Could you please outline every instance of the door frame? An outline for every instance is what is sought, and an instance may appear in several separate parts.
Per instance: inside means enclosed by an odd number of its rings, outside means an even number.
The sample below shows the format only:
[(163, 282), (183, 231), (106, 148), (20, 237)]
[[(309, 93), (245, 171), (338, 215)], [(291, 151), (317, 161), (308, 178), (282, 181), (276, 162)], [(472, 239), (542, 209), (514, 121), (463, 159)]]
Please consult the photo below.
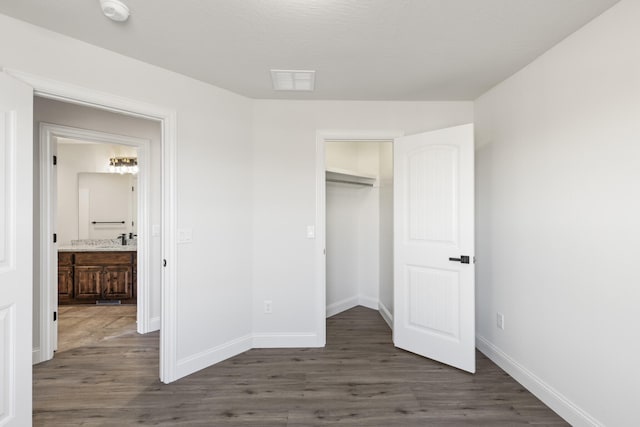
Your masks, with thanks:
[(57, 208), (57, 188), (53, 179), (54, 168), (52, 160), (52, 156), (57, 154), (55, 138), (77, 139), (88, 142), (114, 144), (136, 148), (139, 168), (137, 190), (138, 207), (136, 221), (139, 231), (137, 250), (138, 254), (137, 283), (138, 294), (137, 311), (137, 332), (142, 334), (159, 329), (159, 321), (153, 326), (150, 317), (150, 283), (149, 278), (151, 225), (148, 220), (148, 214), (150, 207), (150, 140), (67, 126), (41, 122), (39, 128), (40, 215), (39, 243), (40, 261), (40, 345), (33, 355), (33, 364), (52, 359), (55, 348), (57, 331), (56, 323), (48, 313), (56, 312), (58, 307), (57, 294), (57, 252), (50, 238), (56, 230), (55, 217), (54, 213)]
[(394, 130), (318, 130), (316, 134), (316, 221), (315, 264), (316, 268), (315, 281), (315, 295), (317, 303), (316, 310), (316, 328), (317, 346), (322, 347), (326, 344), (326, 223), (326, 202), (325, 143), (333, 141), (366, 141), (393, 142), (394, 139), (405, 135), (404, 131)]
[(163, 271), (161, 277), (161, 313), (160, 326), (159, 377), (162, 382), (169, 383), (177, 379), (177, 243), (176, 239), (177, 219), (176, 153), (177, 149), (177, 114), (175, 109), (163, 107), (138, 100), (62, 82), (12, 69), (3, 69), (4, 72), (33, 87), (35, 96), (86, 106), (156, 121), (160, 123), (162, 132), (161, 141), (161, 187), (162, 199), (161, 240), (163, 264)]

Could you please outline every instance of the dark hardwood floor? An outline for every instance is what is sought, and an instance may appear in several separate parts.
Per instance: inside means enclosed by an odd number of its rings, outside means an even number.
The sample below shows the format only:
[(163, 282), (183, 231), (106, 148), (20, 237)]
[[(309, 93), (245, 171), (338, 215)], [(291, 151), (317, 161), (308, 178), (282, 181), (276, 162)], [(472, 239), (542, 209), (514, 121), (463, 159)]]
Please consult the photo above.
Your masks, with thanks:
[(121, 426), (144, 425), (189, 426), (318, 426), (331, 425), (364, 426), (470, 426), (567, 425), (564, 421), (484, 356), (478, 352), (477, 374), (472, 375), (394, 348), (390, 330), (376, 311), (360, 307), (346, 311), (327, 320), (327, 347), (320, 349), (255, 349), (168, 385), (158, 381), (158, 333), (141, 336), (135, 333), (135, 307), (66, 307), (60, 314), (60, 349), (53, 360), (34, 367), (34, 409), (33, 422), (35, 426)]

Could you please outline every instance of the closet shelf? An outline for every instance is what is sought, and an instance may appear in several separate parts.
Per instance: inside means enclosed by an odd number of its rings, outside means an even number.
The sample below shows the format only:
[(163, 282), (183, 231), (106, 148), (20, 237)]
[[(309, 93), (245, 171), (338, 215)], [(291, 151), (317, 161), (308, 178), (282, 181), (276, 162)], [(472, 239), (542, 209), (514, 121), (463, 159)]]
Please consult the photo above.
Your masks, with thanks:
[(343, 183), (350, 184), (366, 186), (372, 186), (372, 187), (376, 184), (377, 178), (376, 176), (367, 175), (347, 170), (335, 168), (326, 168), (326, 181), (329, 182)]

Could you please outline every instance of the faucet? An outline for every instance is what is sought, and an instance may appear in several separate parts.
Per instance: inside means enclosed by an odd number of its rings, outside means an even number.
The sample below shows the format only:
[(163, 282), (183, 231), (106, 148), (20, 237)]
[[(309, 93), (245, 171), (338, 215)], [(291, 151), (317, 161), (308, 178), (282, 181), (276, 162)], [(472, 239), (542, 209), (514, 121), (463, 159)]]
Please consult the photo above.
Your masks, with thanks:
[(124, 245), (126, 245), (126, 233), (123, 233), (118, 236), (117, 235), (117, 239), (121, 240), (121, 244)]

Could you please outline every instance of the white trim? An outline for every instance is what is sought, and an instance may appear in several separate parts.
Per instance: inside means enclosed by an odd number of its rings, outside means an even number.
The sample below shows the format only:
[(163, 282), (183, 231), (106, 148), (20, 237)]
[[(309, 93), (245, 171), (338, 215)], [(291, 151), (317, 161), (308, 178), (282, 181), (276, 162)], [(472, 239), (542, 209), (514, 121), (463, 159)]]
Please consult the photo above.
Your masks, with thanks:
[(377, 299), (360, 295), (351, 297), (333, 303), (326, 306), (326, 319), (342, 312), (358, 306), (362, 306), (374, 310), (378, 310), (379, 303)]
[(378, 305), (379, 303), (377, 299), (370, 297), (359, 295), (358, 298), (358, 303), (357, 305), (378, 311)]
[(392, 330), (393, 330), (393, 316), (388, 308), (380, 301), (379, 300), (378, 306), (378, 310), (380, 314), (385, 321)]
[(359, 298), (356, 296), (344, 299), (331, 304), (326, 307), (326, 318), (328, 318), (359, 305)]
[(404, 135), (404, 132), (398, 130), (384, 131), (350, 130), (316, 130), (316, 233), (315, 256), (315, 271), (316, 325), (316, 332), (319, 346), (324, 346), (326, 342), (326, 319), (327, 315), (326, 298), (326, 258), (325, 254), (326, 242), (326, 210), (325, 165), (325, 142), (330, 141), (392, 141), (396, 138)]
[(9, 68), (3, 68), (2, 71), (25, 83), (34, 88), (34, 94), (41, 97), (75, 104), (95, 107), (100, 109), (118, 113), (124, 113), (130, 116), (145, 118), (159, 121), (163, 121), (175, 114), (174, 110), (121, 96), (59, 81)]
[(60, 82), (11, 69), (2, 69), (8, 74), (32, 86), (35, 95), (126, 114), (156, 120), (161, 123), (162, 133), (162, 253), (168, 264), (163, 268), (161, 304), (160, 361), (160, 379), (165, 383), (169, 383), (179, 378), (177, 359), (177, 250), (176, 245), (177, 215), (176, 198), (177, 187), (176, 178), (177, 116), (175, 110), (83, 87)]
[(248, 334), (217, 346), (197, 353), (191, 356), (179, 360), (177, 364), (176, 375), (180, 378), (198, 371), (242, 353), (252, 348), (252, 335)]
[(162, 248), (163, 259), (168, 261), (163, 268), (161, 302), (160, 349), (160, 379), (165, 383), (170, 383), (183, 376), (178, 375), (177, 342), (177, 313), (178, 309), (177, 304), (177, 199), (177, 117), (175, 111), (171, 111), (163, 120), (162, 133), (163, 146), (162, 153)]
[(57, 292), (52, 291), (53, 282), (57, 275), (57, 255), (54, 260), (55, 252), (52, 248), (51, 238), (54, 232), (55, 224), (53, 215), (55, 202), (52, 197), (56, 194), (49, 190), (53, 168), (51, 161), (54, 152), (52, 144), (43, 138), (42, 129), (40, 127), (39, 141), (39, 207), (40, 211), (39, 238), (39, 303), (39, 327), (38, 354), (33, 356), (32, 365), (51, 359), (56, 346), (57, 327), (52, 318), (52, 313), (57, 310)]
[(533, 394), (573, 426), (585, 426), (600, 427), (604, 425), (561, 393), (518, 362), (485, 338), (481, 336), (476, 336), (476, 345), (479, 351), (481, 352), (511, 376)]
[(253, 334), (252, 348), (297, 348), (318, 347), (318, 339), (316, 333), (310, 332), (312, 333), (259, 333)]
[(150, 332), (160, 330), (161, 326), (161, 323), (160, 316), (158, 316), (149, 319), (148, 328), (148, 332)]
[(32, 364), (34, 364), (38, 363), (37, 360), (40, 360), (41, 356), (41, 352), (39, 347), (37, 348), (33, 348), (32, 353)]

